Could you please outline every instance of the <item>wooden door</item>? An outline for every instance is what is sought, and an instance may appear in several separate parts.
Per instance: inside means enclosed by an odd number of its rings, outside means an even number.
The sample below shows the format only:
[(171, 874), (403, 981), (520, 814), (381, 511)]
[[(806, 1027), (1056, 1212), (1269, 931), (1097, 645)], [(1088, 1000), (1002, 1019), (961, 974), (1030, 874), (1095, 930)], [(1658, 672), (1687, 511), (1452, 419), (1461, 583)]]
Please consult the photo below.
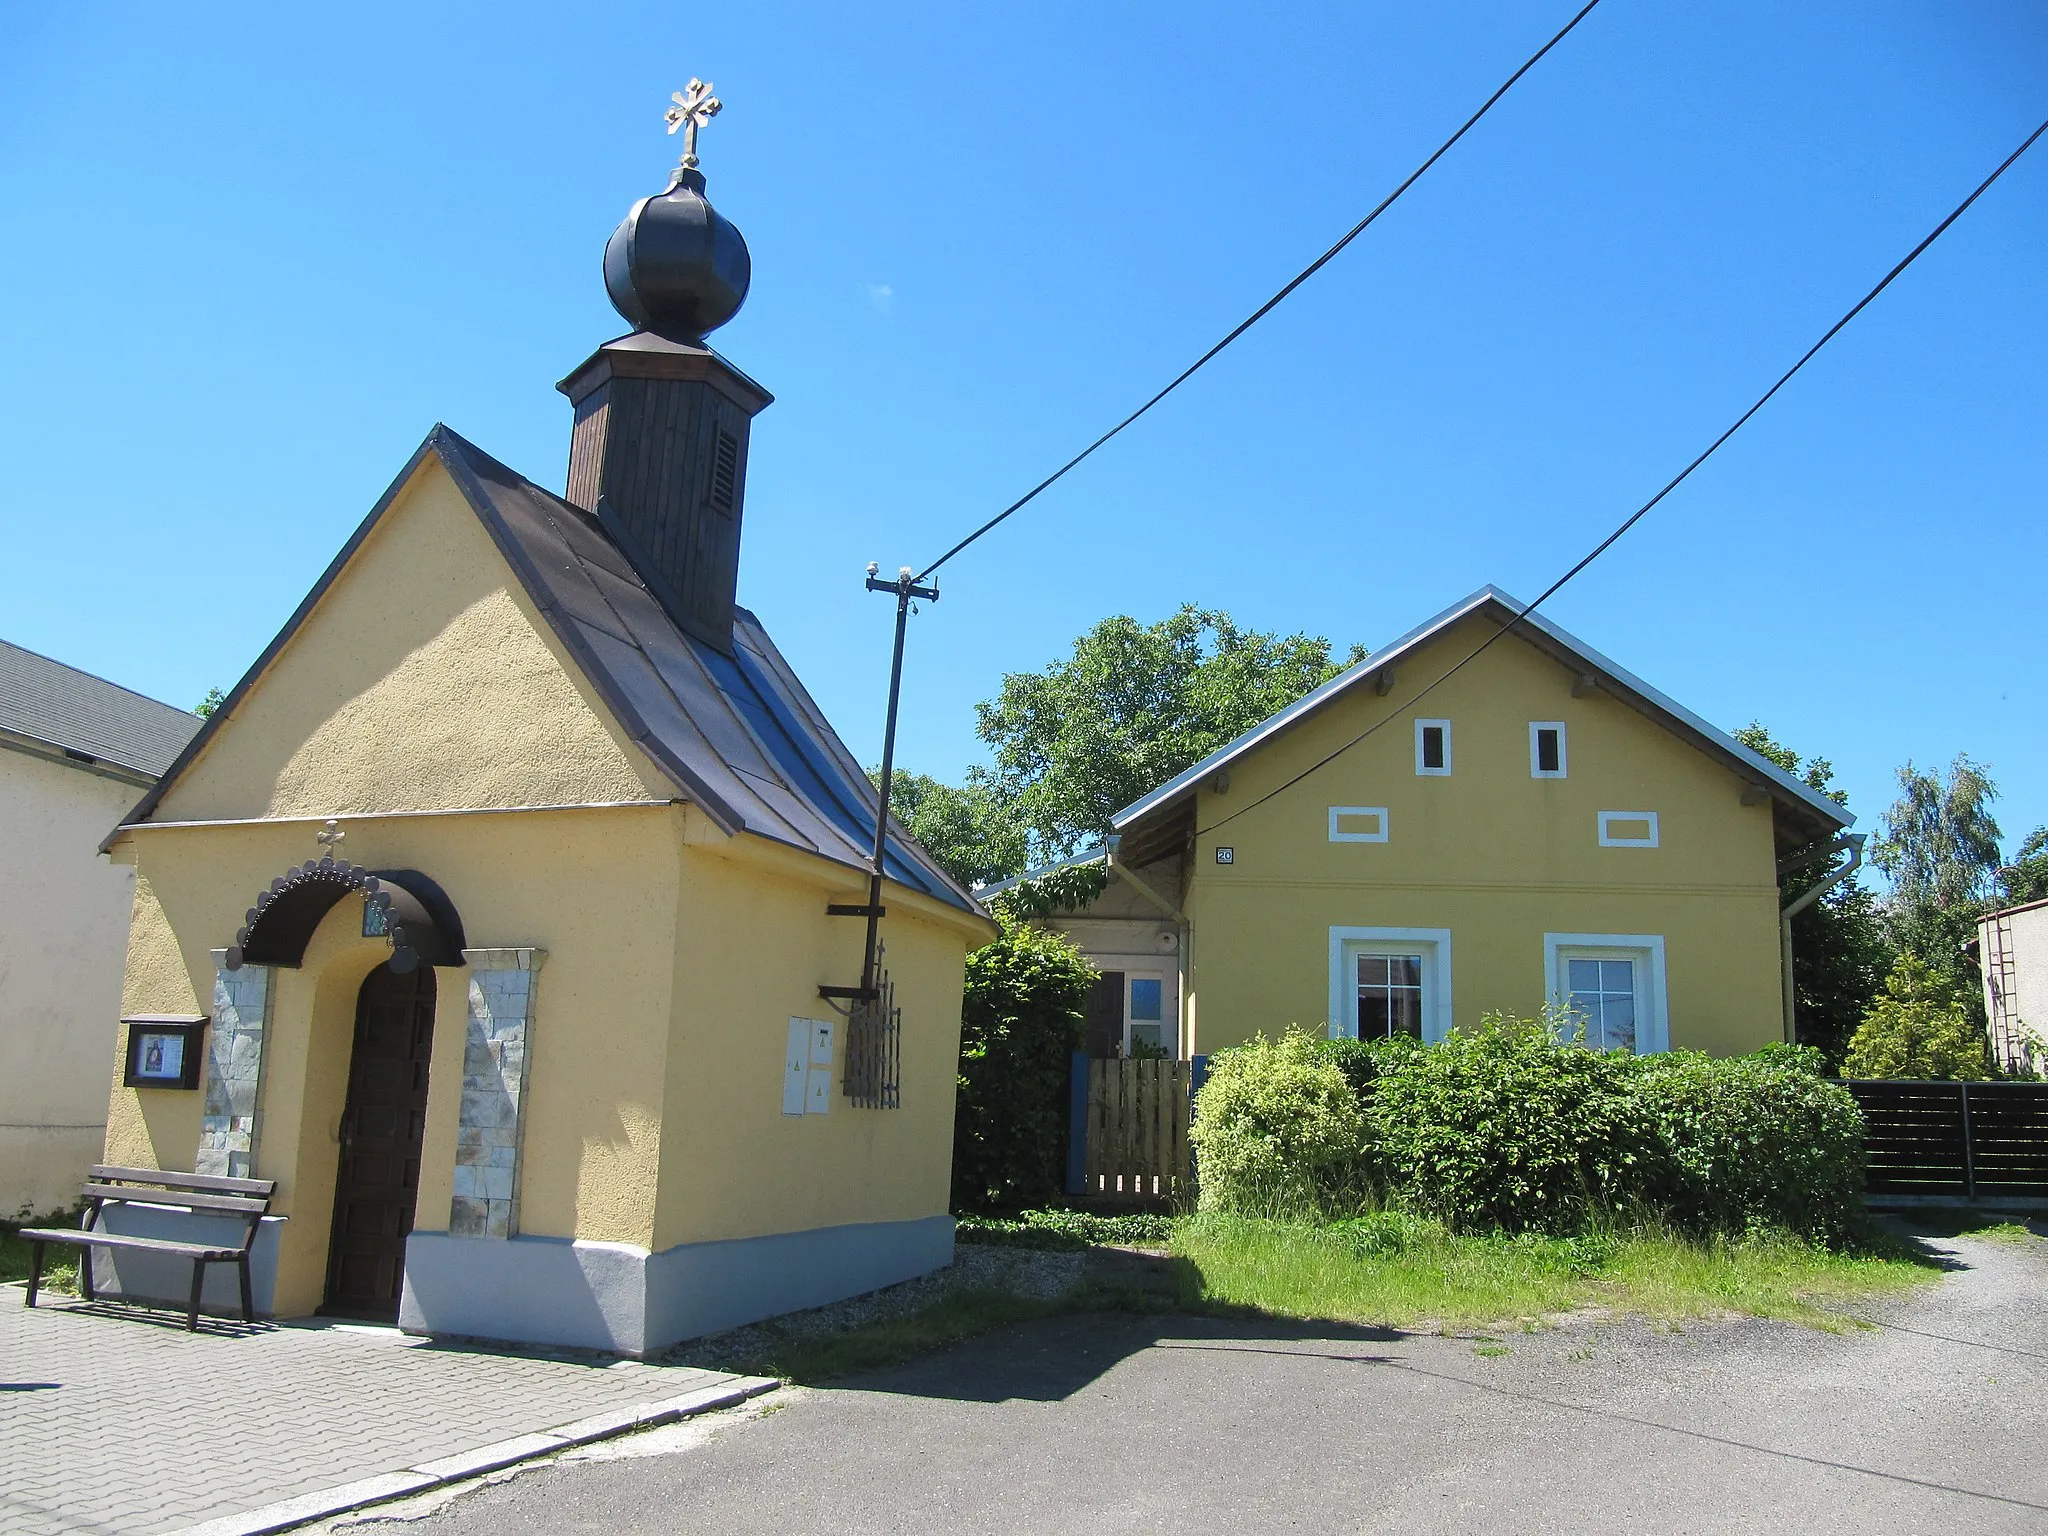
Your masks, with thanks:
[(414, 1221), (425, 1122), (436, 991), (433, 968), (423, 965), (402, 976), (384, 964), (366, 978), (360, 990), (341, 1138), (325, 1310), (339, 1314), (395, 1320), (399, 1308), (406, 1240)]
[(1125, 973), (1120, 970), (1099, 973), (1093, 986), (1088, 1006), (1087, 1053), (1093, 1059), (1120, 1058), (1123, 1054)]

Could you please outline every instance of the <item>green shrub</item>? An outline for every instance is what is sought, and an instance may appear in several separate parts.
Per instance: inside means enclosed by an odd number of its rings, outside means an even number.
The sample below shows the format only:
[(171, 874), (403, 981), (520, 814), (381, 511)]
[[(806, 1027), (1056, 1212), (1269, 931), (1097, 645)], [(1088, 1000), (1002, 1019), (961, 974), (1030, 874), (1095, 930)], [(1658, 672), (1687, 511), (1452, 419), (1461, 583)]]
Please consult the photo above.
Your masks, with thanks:
[(1342, 1073), (1353, 1090), (1362, 1100), (1368, 1096), (1375, 1081), (1388, 1072), (1397, 1070), (1412, 1055), (1426, 1048), (1418, 1041), (1406, 1036), (1368, 1041), (1348, 1038), (1317, 1041), (1320, 1052)]
[[(1820, 1244), (1843, 1244), (1862, 1232), (1862, 1121), (1848, 1091), (1820, 1076), (1825, 1059), (1813, 1048), (1775, 1045), (1747, 1057), (1715, 1060), (1694, 1052), (1637, 1056), (1585, 1049), (1567, 1022), (1489, 1015), (1476, 1030), (1454, 1032), (1444, 1043), (1315, 1041), (1299, 1035), (1219, 1054), (1212, 1069), (1233, 1073), (1227, 1097), (1197, 1099), (1197, 1121), (1224, 1150), (1201, 1146), (1201, 1208), (1258, 1216), (1303, 1207), (1323, 1214), (1392, 1206), (1330, 1227), (1331, 1239), (1364, 1257), (1396, 1255), (1412, 1240), (1418, 1213), (1465, 1233), (1540, 1234), (1545, 1242), (1646, 1221), (1697, 1235), (1783, 1231)], [(1300, 1142), (1344, 1145), (1290, 1185), (1277, 1168)], [(1363, 1116), (1357, 1131), (1324, 1108), (1332, 1071), (1348, 1085)]]
[(1818, 1047), (1773, 1041), (1742, 1059), (1795, 1069), (1817, 1077), (1831, 1077), (1827, 1054)]
[(957, 1211), (1013, 1210), (1057, 1199), (1064, 1187), (1071, 1054), (1084, 1040), (1086, 1006), (1096, 973), (1070, 941), (999, 912), (1000, 938), (967, 956), (953, 1162), (953, 1208)]
[(1172, 1218), (1163, 1214), (1103, 1215), (1069, 1210), (1025, 1210), (1013, 1219), (964, 1215), (957, 1220), (956, 1240), (963, 1243), (1070, 1251), (1101, 1245), (1139, 1246), (1164, 1244), (1171, 1235)]
[(1441, 1044), (1409, 1054), (1374, 1083), (1368, 1111), (1380, 1169), (1397, 1199), (1438, 1217), (1454, 1229), (1569, 1233), (1582, 1228), (1593, 1213), (1623, 1202), (1655, 1137), (1631, 1091), (1636, 1057), (1593, 1051), (1560, 1039), (1556, 1020), (1527, 1020), (1489, 1013), (1474, 1032), (1455, 1031)]
[(1197, 1152), (1200, 1208), (1260, 1215), (1324, 1214), (1358, 1184), (1367, 1143), (1366, 1117), (1358, 1097), (1318, 1040), (1293, 1028), (1276, 1040), (1264, 1037), (1212, 1056), (1208, 1077), (1196, 1099), (1190, 1138)]
[(1846, 1089), (1824, 1080), (1791, 1048), (1777, 1047), (1746, 1057), (1716, 1060), (1691, 1052), (1643, 1057), (1634, 1074), (1634, 1098), (1655, 1130), (1660, 1157), (1642, 1166), (1645, 1175), (1631, 1202), (1651, 1209), (1672, 1226), (1696, 1234), (1778, 1228), (1821, 1243), (1841, 1243), (1859, 1230), (1864, 1167), (1861, 1114)]
[(1902, 954), (1885, 981), (1884, 992), (1852, 1036), (1844, 1059), (1843, 1076), (1854, 1078), (1981, 1079), (1990, 1076), (1988, 1046), (1983, 1032), (1971, 1025), (1951, 983), (1911, 953)]

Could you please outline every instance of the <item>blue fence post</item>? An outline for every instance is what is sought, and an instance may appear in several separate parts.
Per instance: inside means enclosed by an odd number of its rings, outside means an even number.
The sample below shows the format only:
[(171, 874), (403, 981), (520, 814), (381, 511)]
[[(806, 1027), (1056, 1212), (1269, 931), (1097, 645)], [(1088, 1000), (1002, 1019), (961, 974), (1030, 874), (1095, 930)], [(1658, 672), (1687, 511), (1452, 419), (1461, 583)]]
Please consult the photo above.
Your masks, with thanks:
[(1200, 1054), (1191, 1058), (1192, 1064), (1190, 1097), (1199, 1093), (1208, 1075), (1210, 1059), (1209, 1054)]
[(1086, 1170), (1087, 1105), (1089, 1058), (1084, 1051), (1073, 1051), (1070, 1060), (1069, 1128), (1066, 1186), (1067, 1194), (1077, 1196), (1085, 1193)]

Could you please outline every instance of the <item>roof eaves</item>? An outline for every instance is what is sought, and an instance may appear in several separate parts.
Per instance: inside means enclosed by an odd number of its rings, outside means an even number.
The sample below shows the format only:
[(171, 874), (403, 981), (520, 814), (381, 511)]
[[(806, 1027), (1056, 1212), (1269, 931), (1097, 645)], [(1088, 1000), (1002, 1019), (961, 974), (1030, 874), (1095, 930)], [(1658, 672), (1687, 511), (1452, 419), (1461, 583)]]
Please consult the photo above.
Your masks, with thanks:
[(1160, 807), (1197, 785), (1201, 780), (1288, 727), (1370, 675), (1394, 663), (1405, 652), (1441, 628), (1469, 614), (1489, 600), (1513, 601), (1489, 585), (1403, 634), (1379, 652), (1373, 653), (1233, 739), (1173, 779), (1111, 816), (1111, 826), (1119, 828)]
[(1105, 847), (1098, 844), (1063, 859), (1044, 864), (992, 883), (975, 887), (972, 894), (982, 901), (1025, 883), (1033, 881), (1065, 869), (1103, 862), (1107, 855)]
[(699, 807), (729, 837), (745, 829), (745, 817), (711, 789), (657, 735), (565, 615), (540, 572), (532, 566), (528, 553), (507, 527), (489, 493), (465, 457), (472, 454), (517, 475), (447, 427), (438, 423), (427, 440), (519, 579), (528, 596), (626, 734), (687, 799)]
[(116, 760), (85, 754), (74, 748), (32, 734), (0, 728), (0, 747), (89, 774), (128, 784), (137, 788), (146, 788), (155, 782), (154, 776), (144, 770), (120, 763)]
[(99, 845), (99, 851), (106, 853), (127, 826), (147, 820), (166, 793), (224, 725), (253, 686), (299, 628), (430, 453), (435, 451), (437, 435), (447, 430), (437, 423), (385, 490), (275, 636), (150, 789)]
[(1111, 825), (1120, 829), (1193, 789), (1200, 781), (1377, 671), (1383, 669), (1442, 630), (1490, 604), (1499, 606), (1658, 710), (1674, 718), (1766, 779), (1771, 786), (1838, 828), (1854, 825), (1855, 815), (1631, 673), (1540, 614), (1526, 613), (1526, 605), (1496, 586), (1487, 584), (1234, 739), (1166, 784), (1113, 815)]
[[(1845, 829), (1855, 823), (1854, 814), (1798, 778), (1625, 669), (1540, 614), (1530, 614), (1523, 620), (1589, 663), (1608, 680), (1616, 682), (1666, 714), (1673, 717), (1768, 780), (1771, 785), (1833, 825)], [(1507, 598), (1514, 611), (1519, 612), (1522, 606)]]

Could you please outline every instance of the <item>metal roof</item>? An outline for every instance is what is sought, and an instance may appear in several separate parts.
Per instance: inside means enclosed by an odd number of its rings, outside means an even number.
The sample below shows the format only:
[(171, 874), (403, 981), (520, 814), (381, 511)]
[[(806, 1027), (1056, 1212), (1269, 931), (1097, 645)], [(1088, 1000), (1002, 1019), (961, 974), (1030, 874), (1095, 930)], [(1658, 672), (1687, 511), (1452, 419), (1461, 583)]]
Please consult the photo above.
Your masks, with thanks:
[[(747, 831), (862, 870), (868, 867), (877, 798), (871, 783), (751, 611), (735, 608), (734, 651), (729, 657), (683, 633), (594, 517), (515, 472), (438, 424), (271, 645), (157, 787), (122, 825), (147, 819), (161, 795), (267, 667), (427, 455), (438, 459), (480, 519), (529, 596), (618, 722), (679, 792), (729, 834)], [(979, 916), (982, 909), (893, 820), (885, 858), (887, 876), (902, 885)]]
[[(1188, 793), (1207, 777), (1306, 717), (1464, 618), (1489, 609), (1501, 622), (1523, 613), (1526, 605), (1489, 583), (1235, 738), (1167, 783), (1114, 814), (1111, 824), (1119, 830)], [(1789, 801), (1837, 830), (1853, 824), (1855, 818), (1846, 809), (1630, 673), (1540, 614), (1528, 614), (1520, 623), (1578, 660), (1611, 692), (1696, 739), (1697, 744), (1733, 760), (1738, 770), (1766, 784), (1780, 802)]]
[(983, 900), (1059, 871), (1105, 861), (1107, 854), (1105, 845), (1098, 843), (1090, 845), (1067, 857), (1029, 868), (1019, 873), (973, 887), (974, 895)]
[(199, 717), (15, 645), (0, 640), (0, 731), (153, 780), (166, 770), (202, 724)]

